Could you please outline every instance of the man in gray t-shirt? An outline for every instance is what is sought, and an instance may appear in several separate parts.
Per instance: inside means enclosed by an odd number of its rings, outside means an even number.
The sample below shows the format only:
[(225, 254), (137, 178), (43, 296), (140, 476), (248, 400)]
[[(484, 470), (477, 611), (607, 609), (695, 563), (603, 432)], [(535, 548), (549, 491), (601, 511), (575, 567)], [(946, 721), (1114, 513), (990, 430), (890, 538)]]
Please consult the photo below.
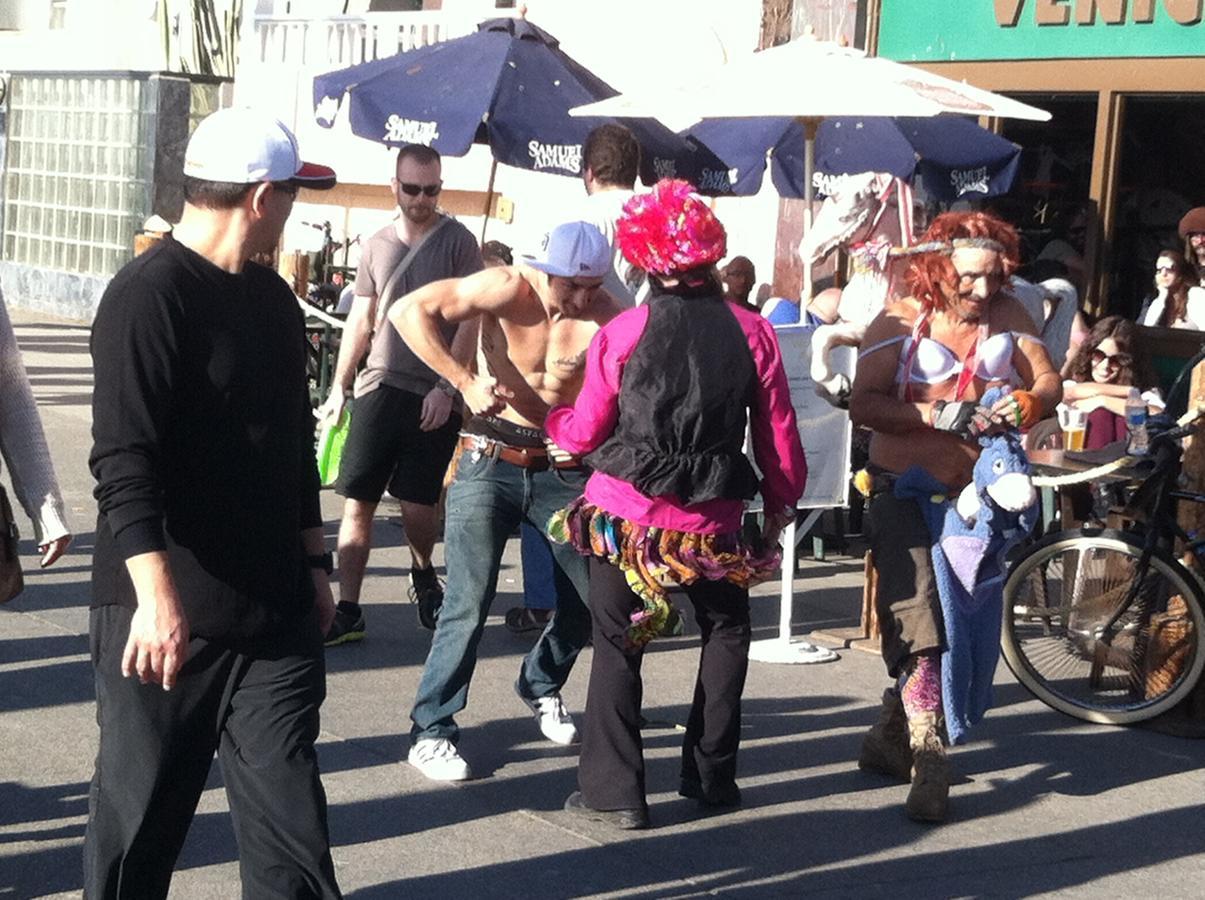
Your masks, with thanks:
[[(469, 275), (483, 268), (477, 243), (464, 226), (437, 211), (436, 201), (442, 187), (440, 154), (419, 144), (400, 149), (392, 187), (400, 213), (396, 220), (370, 237), (365, 243), (355, 283), (355, 296), (343, 333), (331, 394), (319, 412), (323, 420), (338, 420), (348, 396), (355, 394), (355, 409), (341, 462), (337, 491), (346, 498), (338, 542), (340, 598), (334, 623), (326, 639), (327, 646), (363, 639), (366, 627), (358, 602), (371, 545), (372, 519), (386, 487), (399, 500), (411, 558), (411, 597), (418, 605), (419, 623), (432, 630), (444, 595), (430, 560), (438, 529), (435, 509), (460, 426), (460, 417), (452, 411), (456, 392), (418, 359), (384, 317), (395, 300), (432, 281)], [(453, 342), (457, 328), (445, 325), (444, 339)]]

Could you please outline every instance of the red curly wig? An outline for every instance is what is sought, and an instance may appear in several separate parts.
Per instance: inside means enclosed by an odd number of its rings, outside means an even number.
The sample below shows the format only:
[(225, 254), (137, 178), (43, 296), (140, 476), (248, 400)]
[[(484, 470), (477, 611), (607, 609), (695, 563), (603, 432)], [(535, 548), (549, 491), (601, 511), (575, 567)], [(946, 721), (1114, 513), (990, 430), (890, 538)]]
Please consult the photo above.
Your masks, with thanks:
[[(961, 239), (984, 239), (996, 242), (1003, 248), (1002, 261), (1004, 275), (1006, 279), (1019, 267), (1019, 239), (1015, 228), (1008, 223), (986, 212), (947, 212), (936, 217), (921, 240), (920, 247), (932, 242), (949, 245)], [(950, 257), (950, 248), (930, 252), (923, 252), (912, 260), (904, 276), (912, 295), (928, 310), (944, 309), (947, 304), (940, 285), (952, 287), (958, 284), (958, 276)]]

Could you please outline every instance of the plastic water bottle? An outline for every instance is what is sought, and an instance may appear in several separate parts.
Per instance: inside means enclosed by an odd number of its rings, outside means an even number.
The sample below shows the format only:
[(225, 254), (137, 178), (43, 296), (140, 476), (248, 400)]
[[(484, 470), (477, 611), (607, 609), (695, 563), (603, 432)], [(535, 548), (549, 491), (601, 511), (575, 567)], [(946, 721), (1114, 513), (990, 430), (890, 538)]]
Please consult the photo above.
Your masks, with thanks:
[(1127, 454), (1134, 456), (1141, 456), (1147, 454), (1149, 447), (1149, 442), (1146, 424), (1147, 414), (1147, 406), (1137, 387), (1131, 387), (1125, 405), (1125, 416), (1128, 432)]

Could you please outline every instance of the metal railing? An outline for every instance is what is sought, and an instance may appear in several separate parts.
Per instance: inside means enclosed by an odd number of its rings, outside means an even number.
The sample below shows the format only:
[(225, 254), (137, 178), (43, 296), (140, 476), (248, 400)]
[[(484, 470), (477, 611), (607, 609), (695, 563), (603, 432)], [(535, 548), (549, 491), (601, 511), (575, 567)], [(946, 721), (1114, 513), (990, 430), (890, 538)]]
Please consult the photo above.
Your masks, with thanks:
[[(309, 68), (338, 68), (386, 57), (415, 48), (461, 36), (473, 32), (482, 17), (448, 13), (441, 10), (403, 13), (369, 13), (361, 15), (318, 17), (263, 15), (254, 18), (251, 58), (241, 62), (255, 65), (285, 65)], [(486, 10), (504, 17), (513, 10)]]

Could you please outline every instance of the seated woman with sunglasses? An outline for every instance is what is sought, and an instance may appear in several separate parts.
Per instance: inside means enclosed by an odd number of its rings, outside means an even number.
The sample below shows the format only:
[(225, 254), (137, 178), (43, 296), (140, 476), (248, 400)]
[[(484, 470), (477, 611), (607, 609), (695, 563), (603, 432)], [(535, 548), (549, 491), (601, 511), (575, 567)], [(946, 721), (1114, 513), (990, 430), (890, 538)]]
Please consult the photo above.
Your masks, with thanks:
[(1145, 326), (1205, 330), (1205, 288), (1195, 286), (1197, 279), (1192, 267), (1186, 260), (1183, 254), (1176, 250), (1164, 250), (1159, 253), (1156, 263), (1154, 280), (1157, 294), (1147, 301), (1139, 315), (1138, 322)]
[(1160, 412), (1164, 406), (1145, 354), (1141, 349), (1135, 324), (1120, 316), (1111, 316), (1097, 322), (1068, 365), (1063, 394), (1065, 403), (1086, 413), (1085, 449), (1097, 449), (1126, 438), (1125, 405), (1131, 386), (1139, 387), (1151, 413)]

